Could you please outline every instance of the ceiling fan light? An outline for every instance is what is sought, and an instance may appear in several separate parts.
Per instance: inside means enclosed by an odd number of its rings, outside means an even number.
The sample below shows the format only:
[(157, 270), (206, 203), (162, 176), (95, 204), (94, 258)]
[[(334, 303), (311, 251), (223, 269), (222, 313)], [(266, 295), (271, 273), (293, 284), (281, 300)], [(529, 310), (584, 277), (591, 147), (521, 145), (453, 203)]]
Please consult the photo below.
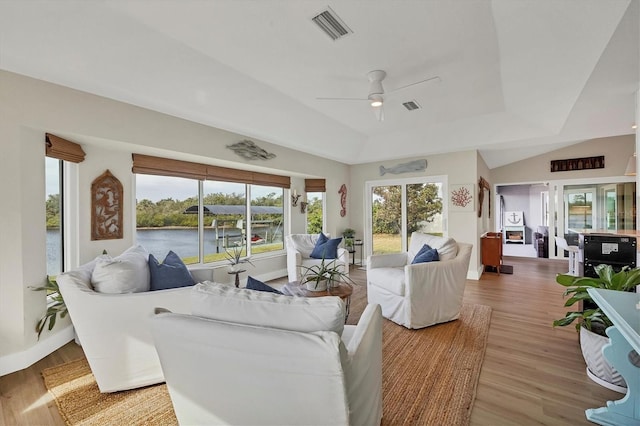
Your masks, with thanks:
[(378, 95), (373, 95), (369, 97), (369, 98), (371, 102), (371, 106), (375, 108), (377, 107), (381, 107), (383, 103), (383, 99), (382, 96)]

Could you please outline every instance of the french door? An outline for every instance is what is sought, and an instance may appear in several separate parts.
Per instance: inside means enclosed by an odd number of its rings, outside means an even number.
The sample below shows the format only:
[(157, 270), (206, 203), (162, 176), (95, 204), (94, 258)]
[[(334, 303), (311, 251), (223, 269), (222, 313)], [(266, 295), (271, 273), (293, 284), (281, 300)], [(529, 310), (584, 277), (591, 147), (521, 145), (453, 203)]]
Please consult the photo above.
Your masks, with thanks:
[(408, 248), (411, 232), (418, 231), (443, 236), (446, 232), (446, 203), (443, 197), (446, 190), (446, 177), (411, 178), (413, 179), (377, 181), (366, 183), (367, 202), (367, 218), (366, 231), (367, 235), (366, 244), (368, 254), (377, 254), (403, 252)]

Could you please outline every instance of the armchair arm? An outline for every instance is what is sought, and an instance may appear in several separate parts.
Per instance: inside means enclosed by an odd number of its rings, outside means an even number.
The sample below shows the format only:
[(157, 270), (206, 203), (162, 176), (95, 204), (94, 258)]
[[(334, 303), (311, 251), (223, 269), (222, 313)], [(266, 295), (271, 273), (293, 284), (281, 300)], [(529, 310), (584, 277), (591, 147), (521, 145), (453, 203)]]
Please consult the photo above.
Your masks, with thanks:
[(368, 304), (365, 309), (354, 331), (353, 335), (347, 344), (347, 359), (345, 365), (345, 376), (350, 412), (350, 424), (357, 425), (379, 425), (382, 415), (382, 312), (380, 306), (376, 304)]
[(402, 253), (381, 254), (377, 255), (370, 255), (368, 259), (367, 266), (368, 269), (387, 267), (399, 267), (407, 265), (407, 261), (408, 257), (406, 252)]
[(349, 273), (349, 259), (350, 261), (349, 252), (345, 248), (339, 247), (337, 250), (337, 257), (338, 261), (342, 262), (343, 266), (344, 264), (343, 271), (348, 277)]
[(292, 247), (287, 247), (287, 266), (288, 280), (291, 282), (299, 280), (300, 276), (299, 267), (302, 261), (302, 257), (300, 252)]

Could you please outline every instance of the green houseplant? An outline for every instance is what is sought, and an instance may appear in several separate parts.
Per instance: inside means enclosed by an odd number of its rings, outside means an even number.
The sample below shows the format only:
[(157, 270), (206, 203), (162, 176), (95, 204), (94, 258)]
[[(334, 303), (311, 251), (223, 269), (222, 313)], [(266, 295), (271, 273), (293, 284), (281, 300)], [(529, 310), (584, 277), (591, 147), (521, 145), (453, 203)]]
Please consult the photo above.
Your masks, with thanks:
[(33, 287), (32, 290), (37, 291), (46, 291), (52, 301), (47, 305), (47, 309), (36, 325), (35, 330), (38, 334), (38, 340), (40, 337), (42, 332), (47, 324), (48, 322), (48, 331), (52, 330), (56, 323), (57, 317), (64, 318), (68, 313), (67, 307), (59, 290), (57, 282), (54, 278), (47, 276), (45, 285), (40, 287)]
[(557, 275), (556, 282), (565, 287), (564, 297), (570, 296), (563, 306), (569, 307), (581, 301), (588, 306), (582, 311), (569, 311), (564, 317), (553, 322), (553, 326), (567, 326), (577, 320), (576, 328), (579, 332), (581, 326), (599, 335), (606, 336), (605, 329), (612, 325), (611, 321), (593, 301), (586, 289), (591, 288), (597, 288), (621, 291), (632, 291), (640, 282), (640, 269), (630, 269), (626, 266), (616, 274), (610, 265), (601, 264), (595, 267), (597, 278), (591, 277), (580, 277), (564, 274)]
[(233, 247), (225, 249), (225, 254), (226, 258), (229, 263), (230, 267), (229, 267), (231, 271), (235, 271), (239, 268), (242, 263), (248, 263), (254, 266), (249, 257), (242, 257), (243, 251), (243, 246), (233, 246)]
[[(587, 366), (587, 374), (594, 381), (610, 389), (620, 392), (624, 392), (626, 387), (624, 380), (620, 375), (606, 360), (602, 354), (602, 349), (609, 341), (605, 331), (613, 323), (606, 315), (593, 301), (587, 290), (589, 288), (598, 288), (621, 291), (632, 291), (636, 285), (640, 284), (640, 269), (630, 269), (626, 266), (618, 272), (614, 272), (612, 266), (603, 264), (595, 267), (597, 277), (578, 277), (565, 274), (558, 274), (555, 281), (565, 287), (564, 297), (568, 297), (564, 306), (569, 307), (582, 301), (585, 308), (581, 311), (577, 310), (567, 312), (564, 317), (553, 322), (553, 326), (567, 326), (577, 321), (575, 325), (580, 334), (580, 343), (583, 357)], [(640, 365), (640, 356), (636, 356), (636, 365)]]
[(348, 228), (344, 229), (343, 234), (344, 247), (351, 251), (353, 250), (353, 246), (355, 233), (355, 230), (351, 228)]
[(320, 263), (310, 266), (300, 266), (304, 271), (302, 274), (301, 283), (306, 285), (307, 289), (313, 291), (323, 291), (329, 288), (337, 286), (341, 282), (345, 282), (349, 284), (356, 284), (343, 270), (343, 265), (334, 259), (330, 259), (327, 262), (323, 257)]

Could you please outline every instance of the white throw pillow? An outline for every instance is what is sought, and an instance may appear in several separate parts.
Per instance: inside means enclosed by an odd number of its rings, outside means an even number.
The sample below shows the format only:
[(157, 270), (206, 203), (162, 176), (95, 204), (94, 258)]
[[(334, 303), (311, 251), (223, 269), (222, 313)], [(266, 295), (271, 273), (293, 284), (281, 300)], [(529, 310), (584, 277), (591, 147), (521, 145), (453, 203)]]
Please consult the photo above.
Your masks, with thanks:
[(119, 256), (112, 258), (107, 255), (98, 256), (91, 278), (91, 283), (95, 291), (102, 293), (132, 293), (149, 291), (150, 287), (150, 274), (148, 266), (148, 251), (143, 247), (139, 245), (128, 249)]
[(326, 331), (333, 331), (341, 335), (344, 329), (345, 315), (345, 305), (339, 297), (324, 297), (310, 298), (281, 295), (275, 293), (250, 290), (229, 285), (206, 281), (193, 286), (191, 299), (192, 315), (228, 322), (305, 332)]
[(450, 237), (447, 238), (423, 233), (416, 232), (412, 233), (409, 252), (409, 262), (411, 262), (424, 243), (427, 244), (438, 251), (439, 259), (440, 261), (444, 261), (453, 259), (457, 256), (458, 246), (456, 241)]
[(302, 258), (310, 258), (312, 252), (315, 247), (319, 234), (289, 234), (289, 239), (295, 249), (301, 253)]

